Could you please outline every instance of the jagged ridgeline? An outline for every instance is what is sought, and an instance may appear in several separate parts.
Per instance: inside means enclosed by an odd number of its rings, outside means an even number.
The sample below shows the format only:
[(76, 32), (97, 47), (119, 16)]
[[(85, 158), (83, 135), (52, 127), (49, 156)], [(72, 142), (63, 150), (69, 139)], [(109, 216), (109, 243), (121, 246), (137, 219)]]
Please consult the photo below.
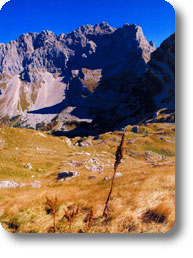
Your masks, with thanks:
[(143, 33), (142, 28), (136, 25), (126, 24), (121, 28), (116, 29), (104, 22), (94, 26), (90, 25), (82, 26), (76, 30), (66, 34), (55, 35), (52, 31), (43, 31), (39, 33), (25, 33), (15, 40), (5, 44), (0, 44), (0, 123), (9, 126), (31, 128), (53, 131), (58, 135), (65, 135), (70, 136), (96, 134), (124, 127), (129, 124), (136, 124), (142, 121), (174, 121), (175, 77), (175, 34), (172, 35), (162, 43), (156, 51), (153, 42), (148, 42)]

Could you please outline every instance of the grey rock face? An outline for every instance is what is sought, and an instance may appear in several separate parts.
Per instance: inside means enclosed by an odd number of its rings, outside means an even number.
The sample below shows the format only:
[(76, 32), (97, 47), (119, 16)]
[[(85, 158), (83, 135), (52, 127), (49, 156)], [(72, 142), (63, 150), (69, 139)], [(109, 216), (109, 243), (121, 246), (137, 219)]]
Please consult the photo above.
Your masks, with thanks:
[[(0, 44), (0, 118), (7, 116), (11, 118), (20, 116), (15, 126), (38, 128), (48, 130), (52, 129), (55, 125), (64, 132), (73, 131), (74, 135), (88, 134), (99, 121), (106, 120), (104, 126), (99, 126), (99, 131), (103, 131), (116, 127), (115, 115), (119, 119), (133, 123), (148, 113), (146, 109), (143, 114), (135, 116), (135, 111), (145, 102), (140, 96), (143, 91), (137, 85), (143, 84), (149, 88), (144, 82), (153, 77), (157, 83), (157, 77), (164, 83), (170, 80), (169, 85), (174, 83), (171, 74), (165, 68), (165, 62), (169, 69), (173, 69), (173, 57), (169, 47), (172, 43), (172, 39), (164, 43), (152, 56), (153, 61), (149, 62), (151, 54), (155, 49), (153, 42), (148, 42), (143, 34), (141, 27), (131, 24), (126, 24), (121, 28), (115, 29), (105, 22), (93, 25), (85, 25), (69, 33), (57, 35), (50, 31), (43, 31), (39, 33), (31, 33), (23, 34), (17, 39), (6, 44)], [(160, 69), (164, 70), (163, 76), (155, 72)], [(160, 66), (156, 60), (165, 58)]]

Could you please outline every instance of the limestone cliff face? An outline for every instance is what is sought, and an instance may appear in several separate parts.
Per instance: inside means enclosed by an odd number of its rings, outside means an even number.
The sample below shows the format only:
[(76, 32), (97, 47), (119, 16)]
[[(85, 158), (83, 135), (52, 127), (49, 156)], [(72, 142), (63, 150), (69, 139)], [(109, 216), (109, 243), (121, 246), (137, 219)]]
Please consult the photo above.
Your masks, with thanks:
[[(132, 113), (138, 109), (144, 100), (141, 97), (141, 88), (150, 86), (145, 83), (151, 75), (148, 74), (154, 73), (161, 79), (159, 69), (166, 71), (167, 75), (164, 74), (162, 80), (164, 87), (168, 88), (163, 80), (170, 80), (169, 84), (175, 84), (165, 66), (165, 62), (170, 69), (172, 65), (170, 58), (170, 48), (171, 42), (165, 42), (157, 51), (152, 54), (152, 60), (150, 61), (151, 54), (155, 49), (153, 42), (148, 42), (143, 34), (141, 27), (134, 25), (126, 24), (121, 28), (116, 29), (104, 22), (95, 26), (89, 25), (82, 26), (76, 30), (66, 34), (55, 35), (52, 31), (43, 31), (40, 33), (29, 33), (21, 35), (19, 38), (6, 44), (0, 44), (0, 115), (1, 119), (8, 118), (13, 122), (16, 116), (17, 126), (40, 128), (44, 128), (45, 125), (54, 124), (55, 129), (66, 131), (74, 130), (74, 125), (78, 126), (83, 123), (84, 127), (88, 126), (88, 131), (102, 114), (107, 121), (112, 119), (111, 114), (117, 114), (117, 119), (122, 119), (123, 115), (127, 117), (128, 122), (135, 123), (142, 115), (132, 118)], [(156, 90), (156, 95), (153, 101), (160, 101), (160, 97)], [(165, 58), (160, 67), (159, 58)], [(109, 123), (110, 128), (113, 123)], [(114, 120), (113, 125), (117, 123)]]

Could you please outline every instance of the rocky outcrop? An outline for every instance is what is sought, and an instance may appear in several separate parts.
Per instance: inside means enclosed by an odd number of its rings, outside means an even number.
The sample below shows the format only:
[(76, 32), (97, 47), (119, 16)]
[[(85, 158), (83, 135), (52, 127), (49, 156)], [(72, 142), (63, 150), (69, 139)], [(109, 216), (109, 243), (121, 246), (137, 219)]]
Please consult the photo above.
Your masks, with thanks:
[[(150, 57), (155, 48), (153, 43), (147, 41), (140, 26), (127, 24), (120, 28), (116, 29), (104, 22), (95, 26), (85, 25), (70, 33), (57, 35), (50, 31), (43, 31), (39, 33), (31, 33), (23, 34), (17, 39), (6, 44), (0, 44), (0, 122), (5, 121), (11, 126), (20, 127), (25, 127), (48, 130), (58, 130), (57, 134), (69, 132), (73, 135), (83, 135), (99, 131), (105, 131), (127, 123), (135, 123), (146, 116), (159, 101), (159, 107), (164, 107), (167, 101), (173, 103), (166, 98), (169, 93), (174, 94), (171, 90), (174, 81), (170, 72), (173, 73), (173, 61), (174, 57), (171, 49), (172, 39), (162, 44), (160, 48), (153, 53), (151, 62)], [(150, 102), (147, 96), (152, 92), (154, 97)], [(157, 88), (165, 88), (164, 92)], [(158, 94), (165, 94), (163, 98)], [(147, 106), (142, 110), (143, 105)]]
[(0, 189), (3, 188), (19, 188), (23, 187), (30, 186), (34, 188), (38, 188), (42, 186), (40, 185), (42, 185), (40, 181), (35, 181), (28, 183), (17, 183), (13, 181), (0, 181)]

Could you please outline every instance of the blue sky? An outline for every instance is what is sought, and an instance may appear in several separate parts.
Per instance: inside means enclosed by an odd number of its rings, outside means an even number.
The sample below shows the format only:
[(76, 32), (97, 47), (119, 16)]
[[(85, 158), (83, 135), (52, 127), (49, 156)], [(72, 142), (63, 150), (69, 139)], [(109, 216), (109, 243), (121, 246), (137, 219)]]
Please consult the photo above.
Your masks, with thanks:
[(28, 32), (40, 32), (43, 30), (50, 30), (57, 34), (69, 32), (84, 24), (95, 24), (104, 21), (108, 22), (112, 27), (120, 27), (125, 23), (136, 24), (142, 26), (145, 35), (148, 40), (152, 40), (156, 45), (158, 47), (162, 41), (172, 34), (175, 30), (175, 13), (173, 7), (167, 2), (163, 0), (83, 0), (12, 0), (5, 4), (0, 12), (0, 42), (6, 43), (11, 40), (15, 39), (22, 34)]

